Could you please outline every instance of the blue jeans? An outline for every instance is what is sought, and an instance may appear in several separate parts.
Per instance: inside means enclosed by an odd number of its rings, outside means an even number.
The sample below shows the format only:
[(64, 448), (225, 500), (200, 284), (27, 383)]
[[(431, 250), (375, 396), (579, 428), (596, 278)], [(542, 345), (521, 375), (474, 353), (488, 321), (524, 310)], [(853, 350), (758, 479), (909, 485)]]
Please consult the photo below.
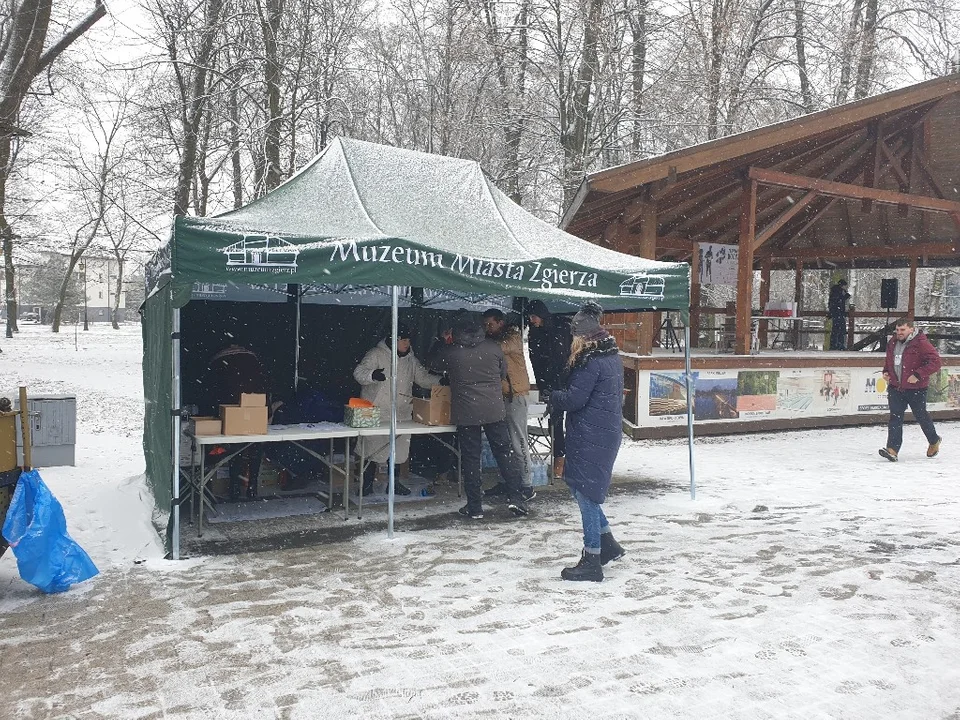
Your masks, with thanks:
[(572, 493), (579, 506), (582, 520), (584, 541), (584, 549), (590, 554), (599, 554), (601, 545), (601, 534), (611, 532), (609, 524), (602, 510), (601, 505), (591, 500), (578, 491), (571, 488)]
[(937, 443), (938, 436), (926, 406), (927, 389), (906, 390), (890, 387), (887, 392), (890, 415), (888, 425), (888, 432), (887, 447), (899, 452), (902, 442), (904, 415), (907, 408), (911, 409), (915, 420), (920, 426), (929, 444)]

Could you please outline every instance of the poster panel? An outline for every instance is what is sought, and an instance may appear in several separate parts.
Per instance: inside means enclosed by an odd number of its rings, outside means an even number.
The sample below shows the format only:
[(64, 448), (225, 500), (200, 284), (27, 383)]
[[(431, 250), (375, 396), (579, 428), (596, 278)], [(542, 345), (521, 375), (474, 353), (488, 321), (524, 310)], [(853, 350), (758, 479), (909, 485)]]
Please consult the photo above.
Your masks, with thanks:
[(737, 245), (726, 245), (711, 243), (698, 243), (697, 247), (699, 266), (698, 275), (699, 285), (737, 285), (738, 261), (739, 250)]

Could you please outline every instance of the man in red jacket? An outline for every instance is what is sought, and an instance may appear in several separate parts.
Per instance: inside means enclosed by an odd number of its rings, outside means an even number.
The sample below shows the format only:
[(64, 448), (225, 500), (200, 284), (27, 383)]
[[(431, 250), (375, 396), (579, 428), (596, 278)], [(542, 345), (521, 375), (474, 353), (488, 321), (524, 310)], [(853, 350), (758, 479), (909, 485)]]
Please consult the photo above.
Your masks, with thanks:
[(879, 450), (880, 455), (892, 462), (897, 461), (902, 442), (904, 412), (909, 407), (929, 442), (927, 457), (932, 458), (938, 454), (941, 440), (927, 411), (926, 398), (930, 377), (939, 371), (941, 364), (940, 356), (924, 334), (915, 329), (913, 319), (905, 318), (897, 322), (895, 333), (888, 343), (882, 377), (888, 382), (887, 392), (890, 414), (886, 447)]

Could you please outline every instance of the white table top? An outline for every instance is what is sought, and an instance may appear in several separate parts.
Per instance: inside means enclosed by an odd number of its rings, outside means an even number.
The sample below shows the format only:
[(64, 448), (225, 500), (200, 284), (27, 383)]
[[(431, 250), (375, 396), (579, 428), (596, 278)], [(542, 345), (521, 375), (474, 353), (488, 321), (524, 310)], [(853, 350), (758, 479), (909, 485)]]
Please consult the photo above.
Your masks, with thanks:
[(357, 429), (339, 423), (325, 422), (305, 423), (297, 425), (269, 425), (265, 435), (210, 435), (196, 436), (197, 445), (276, 442), (355, 437), (359, 434)]
[[(197, 444), (201, 446), (221, 444), (255, 443), (314, 440), (366, 436), (389, 435), (390, 429), (389, 422), (378, 426), (361, 428), (350, 427), (341, 423), (320, 422), (289, 425), (270, 425), (266, 435), (208, 435), (196, 436)], [(427, 425), (410, 420), (397, 422), (398, 434), (409, 435), (444, 433), (457, 431), (456, 425), (433, 426)]]
[[(457, 432), (457, 426), (453, 425), (431, 426), (411, 420), (405, 420), (397, 422), (397, 433), (400, 435), (412, 435)], [(359, 436), (378, 436), (389, 435), (390, 430), (389, 417), (386, 420), (382, 420), (379, 426), (360, 428), (353, 428), (358, 432)]]

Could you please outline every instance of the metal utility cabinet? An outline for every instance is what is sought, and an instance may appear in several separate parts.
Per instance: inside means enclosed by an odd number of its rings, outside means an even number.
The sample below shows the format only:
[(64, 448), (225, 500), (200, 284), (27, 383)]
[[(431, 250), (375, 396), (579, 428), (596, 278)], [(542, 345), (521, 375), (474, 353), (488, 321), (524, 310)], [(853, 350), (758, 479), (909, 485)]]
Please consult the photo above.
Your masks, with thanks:
[[(76, 397), (71, 395), (50, 395), (46, 396), (31, 396), (26, 400), (31, 431), (32, 455), (32, 465), (39, 468), (57, 466), (75, 466), (76, 423)], [(18, 460), (22, 464), (22, 433), (18, 424), (17, 429), (17, 444)]]

